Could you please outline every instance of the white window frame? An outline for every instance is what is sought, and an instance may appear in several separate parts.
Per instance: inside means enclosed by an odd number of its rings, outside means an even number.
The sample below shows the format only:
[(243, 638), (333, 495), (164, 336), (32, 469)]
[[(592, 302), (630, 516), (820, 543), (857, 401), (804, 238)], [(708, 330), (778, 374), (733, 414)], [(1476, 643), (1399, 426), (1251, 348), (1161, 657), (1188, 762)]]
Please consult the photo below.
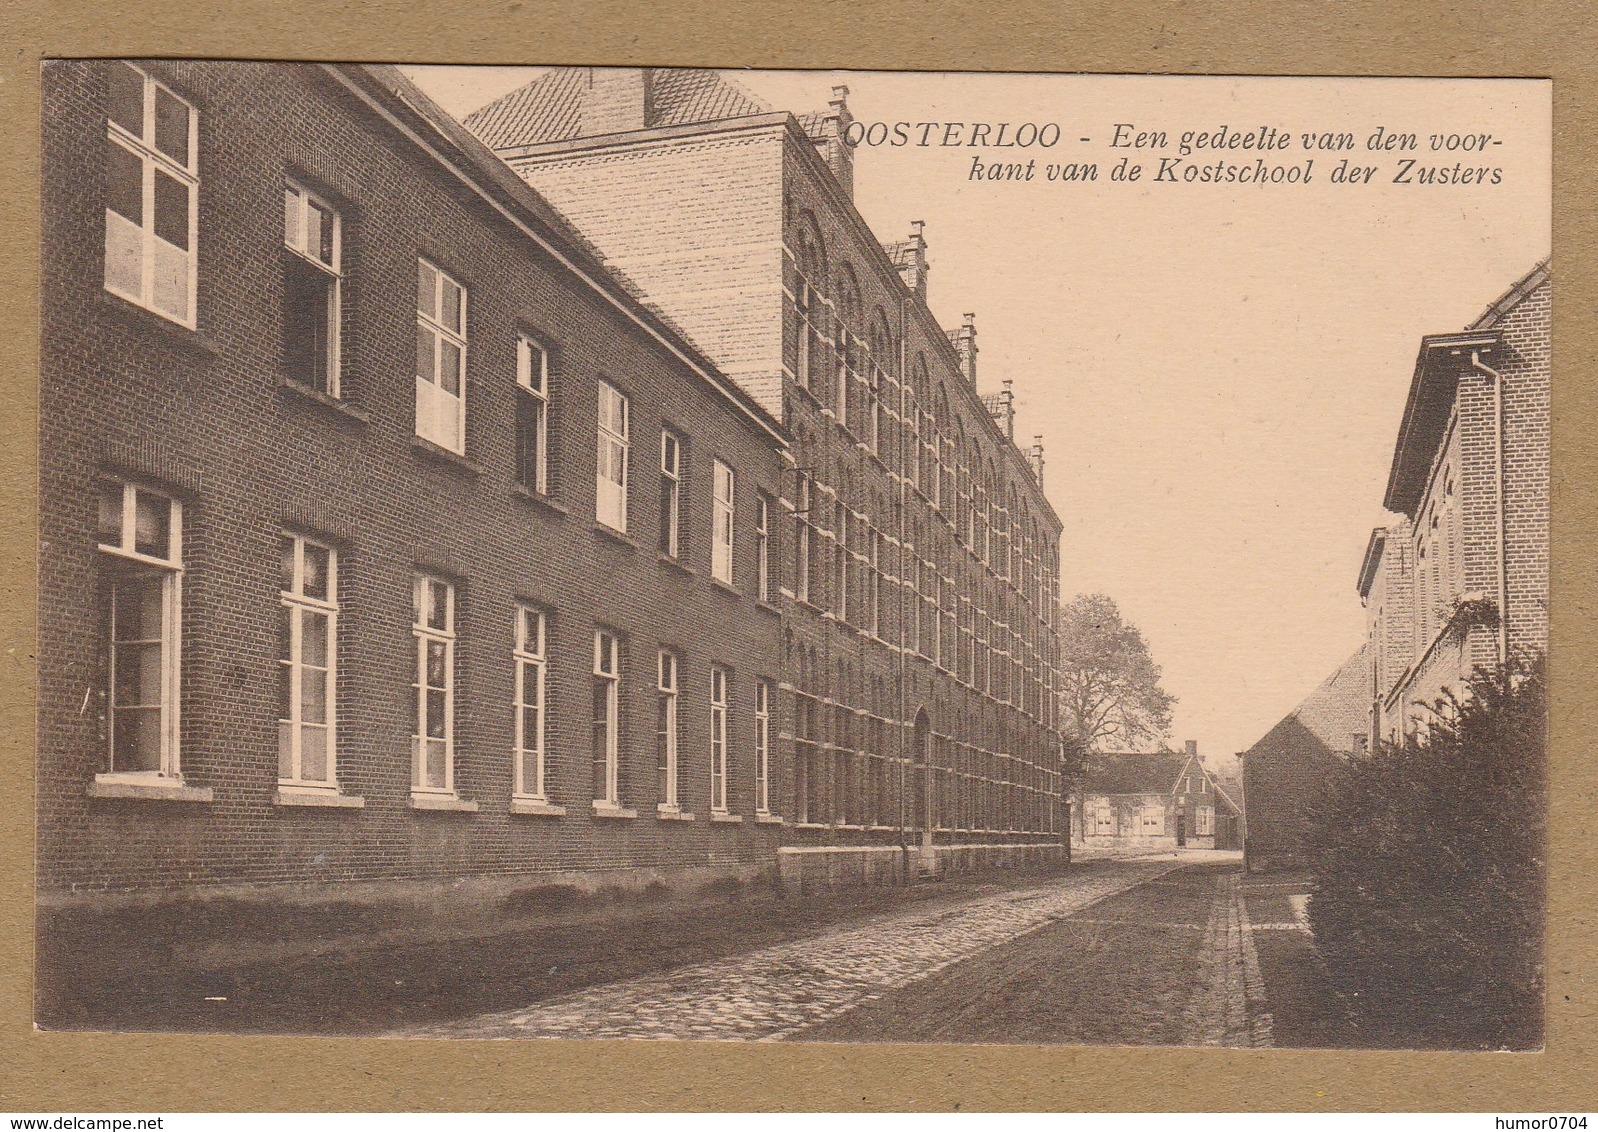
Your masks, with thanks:
[(679, 726), (680, 685), (679, 680), (680, 659), (676, 653), (668, 649), (661, 649), (657, 659), (657, 691), (659, 698), (658, 711), (663, 714), (663, 727), (657, 727), (657, 741), (664, 749), (657, 751), (657, 769), (661, 755), (664, 756), (664, 789), (657, 808), (669, 812), (680, 811), (679, 782)]
[(663, 429), (661, 435), (660, 458), (660, 472), (662, 480), (660, 551), (673, 559), (681, 556), (681, 521), (683, 488), (682, 465), (682, 439), (669, 429)]
[(768, 680), (757, 680), (754, 718), (755, 726), (755, 765), (756, 813), (767, 816), (770, 812), (770, 714), (772, 683)]
[(709, 719), (711, 812), (724, 814), (729, 812), (728, 795), (728, 712), (730, 697), (731, 672), (725, 666), (713, 665), (710, 671)]
[[(101, 484), (102, 501), (120, 489), (120, 512), (117, 518), (117, 539), (114, 543), (98, 542), (98, 551), (117, 559), (159, 569), (162, 573), (161, 647), (161, 690), (159, 700), (160, 765), (157, 770), (119, 769), (116, 762), (116, 659), (119, 643), (115, 634), (116, 613), (114, 589), (104, 613), (106, 660), (105, 682), (106, 710), (106, 746), (103, 771), (96, 775), (96, 782), (181, 785), (180, 746), (180, 709), (182, 562), (182, 502), (167, 494), (132, 482), (114, 481)], [(137, 498), (141, 494), (168, 504), (168, 551), (165, 557), (137, 550)]]
[[(134, 222), (105, 206), (105, 267), (110, 267), (114, 234), (120, 226), (137, 227), (140, 252), (140, 286), (137, 292), (113, 286), (108, 269), (104, 274), (104, 289), (156, 314), (193, 330), (196, 326), (198, 205), (199, 185), (198, 162), (198, 114), (191, 102), (176, 95), (170, 88), (134, 65), (119, 61), (110, 66), (127, 68), (142, 79), (142, 112), (141, 133), (136, 135), (107, 115), (107, 140), (141, 162), (141, 222), (135, 226)], [(155, 234), (155, 190), (157, 170), (184, 187), (188, 195), (188, 249), (179, 249)], [(188, 115), (188, 151), (182, 162), (158, 149), (155, 142), (157, 92), (162, 92), (185, 108)], [(186, 270), (185, 310), (181, 312), (163, 309), (155, 303), (155, 292), (157, 240), (165, 248), (184, 257)]]
[[(598, 410), (596, 488), (596, 518), (598, 522), (621, 533), (626, 533), (628, 520), (627, 505), (630, 452), (630, 409), (628, 397), (607, 382), (601, 381), (598, 385)], [(619, 471), (619, 480), (607, 471)]]
[(712, 577), (731, 586), (734, 580), (735, 499), (736, 481), (734, 469), (718, 458), (714, 463), (712, 545), (711, 567)]
[[(326, 316), (327, 353), (328, 363), (325, 394), (335, 398), (341, 397), (342, 221), (339, 212), (323, 198), (293, 181), (286, 181), (285, 186), (285, 248), (330, 279), (328, 309)], [(327, 214), (331, 223), (331, 261), (323, 261), (318, 251), (309, 248), (309, 216), (313, 208)]]
[(1195, 836), (1213, 836), (1215, 832), (1214, 820), (1215, 816), (1214, 808), (1210, 806), (1197, 806), (1195, 810)]
[(594, 636), (593, 673), (595, 680), (605, 680), (605, 724), (606, 728), (604, 797), (593, 798), (594, 807), (604, 809), (619, 809), (620, 696), (619, 639), (617, 634), (607, 629), (597, 629)]
[(756, 523), (757, 549), (757, 575), (756, 596), (758, 601), (769, 602), (771, 597), (770, 572), (770, 499), (761, 493), (757, 498)]
[[(522, 799), (547, 803), (546, 759), (545, 736), (546, 731), (547, 619), (543, 609), (526, 603), (516, 603), (515, 610), (513, 661), (515, 685), (513, 697), (514, 729), (513, 763), (515, 768), (514, 797)], [(527, 714), (530, 709), (535, 715), (534, 735), (527, 735)], [(532, 675), (533, 701), (527, 699), (528, 673)]]
[(521, 485), (541, 495), (548, 495), (548, 431), (550, 404), (548, 380), (548, 351), (540, 342), (526, 335), (519, 335), (517, 346), (517, 384), (522, 395), (530, 399), (534, 407), (537, 456), (532, 477), (534, 482)]
[[(417, 259), (418, 280), (417, 333), (431, 337), (432, 375), (416, 374), (415, 434), (447, 450), (462, 455), (465, 451), (466, 421), (468, 323), (468, 292), (460, 283), (424, 256)], [(448, 393), (442, 382), (445, 352), (441, 347), (446, 343), (456, 348), (458, 360), (457, 394)], [(445, 293), (451, 288), (459, 293), (457, 325), (449, 326), (442, 320)], [(431, 310), (424, 307), (422, 294), (424, 273), (432, 272)]]
[[(415, 675), (412, 686), (416, 701), (416, 732), (412, 737), (412, 794), (453, 796), (455, 792), (453, 777), (455, 690), (454, 670), (456, 591), (453, 583), (437, 576), (419, 573), (413, 579), (413, 639), (415, 643)], [(432, 722), (428, 714), (428, 649), (430, 644), (440, 644), (443, 650), (444, 666), (442, 739), (444, 755), (442, 785), (430, 785), (427, 780), (428, 727)], [(445, 587), (445, 625), (441, 627), (430, 625), (431, 589), (435, 585)]]
[(1142, 814), (1141, 828), (1144, 834), (1163, 835), (1165, 831), (1165, 808), (1161, 805), (1144, 803), (1141, 808)]
[[(284, 541), (292, 544), (289, 588), (280, 590), (280, 603), (290, 613), (288, 655), (279, 659), (280, 668), (286, 667), (290, 694), (288, 719), (279, 719), (279, 786), (337, 793), (337, 754), (338, 554), (334, 547), (299, 534), (285, 533)], [(326, 701), (326, 776), (322, 779), (309, 779), (304, 776), (303, 741), (306, 722), (303, 717), (303, 696), (305, 664), (303, 646), (304, 621), (307, 615), (327, 618), (327, 649), (324, 692)], [(305, 557), (308, 546), (327, 553), (326, 599), (305, 594)], [(283, 756), (288, 754), (288, 774), (284, 775)]]

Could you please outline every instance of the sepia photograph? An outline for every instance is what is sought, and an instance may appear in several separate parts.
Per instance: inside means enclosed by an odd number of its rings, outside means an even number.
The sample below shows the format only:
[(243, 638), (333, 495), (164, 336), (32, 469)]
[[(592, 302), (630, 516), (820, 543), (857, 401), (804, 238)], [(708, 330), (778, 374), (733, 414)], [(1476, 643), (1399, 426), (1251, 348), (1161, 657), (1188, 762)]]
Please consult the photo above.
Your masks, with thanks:
[(612, 1039), (1534, 1051), (1544, 1048), (1552, 237), (1552, 84), (1544, 79), (1260, 77), (82, 59), (42, 65), (34, 1026), (41, 1030), (490, 1039)]

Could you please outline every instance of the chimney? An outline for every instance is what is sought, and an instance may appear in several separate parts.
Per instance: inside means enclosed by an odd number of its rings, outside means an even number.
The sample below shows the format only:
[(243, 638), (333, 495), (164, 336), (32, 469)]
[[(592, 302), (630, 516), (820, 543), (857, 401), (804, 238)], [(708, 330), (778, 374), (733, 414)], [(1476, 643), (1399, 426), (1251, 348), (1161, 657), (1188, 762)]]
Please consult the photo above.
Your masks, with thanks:
[(908, 262), (899, 268), (900, 275), (907, 288), (916, 294), (924, 304), (927, 298), (927, 275), (929, 268), (926, 257), (927, 246), (924, 236), (925, 221), (916, 220), (911, 222), (911, 233), (907, 242), (909, 246)]
[(1033, 472), (1040, 488), (1043, 486), (1044, 452), (1041, 434), (1034, 434), (1033, 443), (1028, 453)]
[(1188, 757), (1197, 757), (1197, 741), (1189, 739), (1185, 741), (1185, 752)]
[(1014, 438), (1014, 402), (1013, 379), (1004, 379), (1002, 384), (1003, 388), (999, 396), (999, 414), (1006, 437), (1013, 442)]
[(832, 95), (823, 118), (822, 137), (816, 140), (822, 156), (832, 171), (845, 196), (853, 200), (853, 150), (844, 139), (853, 120), (847, 106), (848, 86), (839, 85), (832, 88)]
[(589, 94), (581, 103), (580, 136), (594, 136), (644, 129), (650, 122), (652, 107), (653, 70), (649, 68), (589, 68)]
[(962, 326), (957, 330), (949, 332), (949, 337), (955, 348), (959, 361), (961, 371), (968, 383), (974, 387), (976, 383), (976, 366), (977, 356), (976, 333), (974, 325), (974, 313), (964, 313)]

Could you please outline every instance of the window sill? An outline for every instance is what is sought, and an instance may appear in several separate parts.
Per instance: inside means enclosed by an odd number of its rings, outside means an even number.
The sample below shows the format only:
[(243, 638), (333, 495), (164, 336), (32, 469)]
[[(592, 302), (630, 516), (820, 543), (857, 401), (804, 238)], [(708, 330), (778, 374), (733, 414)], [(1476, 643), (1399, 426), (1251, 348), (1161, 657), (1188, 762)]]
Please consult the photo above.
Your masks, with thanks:
[(412, 437), (412, 449), (422, 455), (438, 461), (475, 478), (481, 476), (483, 471), (482, 467), (462, 454), (454, 452), (419, 435)]
[(780, 609), (766, 600), (758, 600), (755, 602), (756, 608), (767, 614), (780, 618), (782, 614)]
[(152, 780), (142, 782), (102, 778), (97, 778), (89, 783), (86, 792), (89, 798), (201, 803), (211, 803), (214, 796), (211, 788), (186, 786), (180, 780), (170, 779), (163, 782)]
[(561, 817), (566, 815), (566, 808), (542, 800), (530, 798), (512, 798), (509, 805), (509, 813), (513, 815), (548, 817)]
[(370, 423), (370, 414), (341, 399), (332, 396), (286, 376), (280, 379), (280, 387), (295, 396), (324, 408), (353, 423), (365, 425)]
[(745, 595), (733, 585), (719, 578), (712, 576), (709, 579), (712, 586), (735, 598), (742, 599)]
[(657, 556), (661, 564), (690, 577), (695, 576), (697, 572), (679, 557), (675, 557), (660, 551)]
[(780, 815), (770, 814), (755, 814), (755, 820), (756, 824), (765, 825), (781, 825), (785, 824), (784, 820)]
[(215, 357), (221, 352), (216, 342), (196, 329), (187, 327), (162, 314), (101, 287), (100, 295), (104, 308), (132, 324), (137, 328), (154, 330), (164, 336), (168, 341), (188, 349), (200, 356)]
[(794, 823), (794, 828), (808, 830), (829, 830), (837, 827), (829, 823), (801, 822)]
[(454, 812), (470, 813), (479, 811), (478, 802), (464, 800), (455, 795), (445, 794), (412, 793), (409, 798), (410, 808), (421, 811)]
[(521, 484), (512, 484), (512, 494), (528, 503), (552, 512), (563, 518), (569, 515), (568, 510), (549, 495), (536, 492)]
[(743, 824), (745, 820), (743, 816), (724, 812), (713, 812), (710, 815), (710, 820), (714, 823), (737, 824)]
[(360, 809), (365, 805), (363, 797), (347, 795), (335, 790), (310, 789), (285, 785), (280, 785), (273, 793), (273, 806), (325, 808)]
[(616, 543), (633, 551), (641, 550), (640, 544), (623, 532), (617, 530), (603, 523), (596, 521), (593, 526), (595, 532)]
[(664, 804), (659, 804), (656, 813), (657, 820), (666, 821), (677, 821), (690, 822), (695, 820), (695, 814), (681, 810), (675, 807), (669, 807)]
[(627, 820), (636, 819), (638, 815), (635, 809), (624, 808), (595, 800), (592, 804), (593, 817), (597, 819), (618, 820)]

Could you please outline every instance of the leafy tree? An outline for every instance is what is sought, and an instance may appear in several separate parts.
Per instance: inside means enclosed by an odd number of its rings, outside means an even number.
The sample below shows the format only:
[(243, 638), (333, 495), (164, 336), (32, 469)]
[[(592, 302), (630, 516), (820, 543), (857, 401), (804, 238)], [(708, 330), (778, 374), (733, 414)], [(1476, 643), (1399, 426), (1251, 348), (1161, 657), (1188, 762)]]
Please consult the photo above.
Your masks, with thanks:
[(1060, 667), (1063, 679), (1062, 702), (1062, 728), (1067, 753), (1127, 749), (1163, 741), (1171, 731), (1171, 708), (1177, 700), (1160, 686), (1161, 674), (1139, 629), (1124, 622), (1114, 601), (1104, 594), (1079, 595), (1060, 610)]
[(1493, 672), (1477, 672), (1464, 696), (1434, 705), (1435, 718), (1425, 732), (1347, 763), (1328, 793), (1313, 853), (1317, 890), (1309, 906), (1309, 921), (1328, 972), (1343, 992), (1352, 1019), (1375, 1045), (1534, 1049), (1541, 1043), (1546, 779), (1546, 682), (1542, 660), (1514, 661)]

